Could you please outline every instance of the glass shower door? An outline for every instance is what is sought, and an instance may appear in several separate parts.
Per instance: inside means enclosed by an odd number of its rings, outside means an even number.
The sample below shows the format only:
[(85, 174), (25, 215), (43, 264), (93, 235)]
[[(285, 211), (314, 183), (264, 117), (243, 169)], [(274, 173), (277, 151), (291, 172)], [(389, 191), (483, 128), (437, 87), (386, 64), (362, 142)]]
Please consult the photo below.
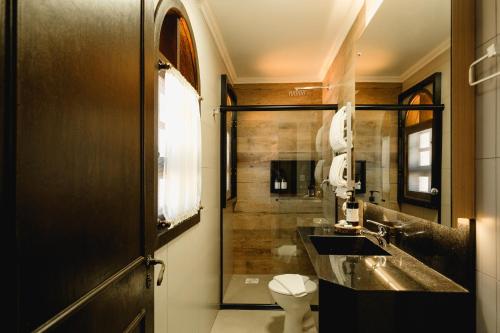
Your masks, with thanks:
[[(228, 252), (228, 240), (231, 236), (231, 254), (223, 257), (232, 259), (231, 274), (225, 274), (223, 304), (256, 305), (275, 305), (267, 285), (276, 274), (301, 274), (316, 280), (313, 267), (298, 235), (297, 228), (303, 226), (318, 226), (325, 216), (323, 194), (320, 182), (326, 177), (324, 170), (328, 169), (323, 160), (324, 145), (327, 141), (327, 131), (323, 131), (323, 122), (328, 121), (331, 111), (318, 111), (306, 110), (302, 111), (238, 111), (236, 148), (238, 193), (233, 206), (227, 206), (223, 211), (223, 239), (224, 253)], [(229, 264), (224, 263), (225, 271)], [(317, 296), (313, 303), (317, 304)]]

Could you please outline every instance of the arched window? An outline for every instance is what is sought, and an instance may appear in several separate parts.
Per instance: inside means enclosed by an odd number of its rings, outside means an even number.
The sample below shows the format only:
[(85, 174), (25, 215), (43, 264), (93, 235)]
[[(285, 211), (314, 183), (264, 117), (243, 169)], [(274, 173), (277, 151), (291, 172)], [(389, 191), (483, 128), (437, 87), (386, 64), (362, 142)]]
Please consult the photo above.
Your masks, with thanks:
[(179, 9), (173, 8), (166, 13), (160, 32), (159, 41), (159, 48), (160, 54), (164, 56), (168, 63), (175, 67), (194, 88), (199, 92), (199, 82), (197, 56), (194, 41), (188, 22)]
[[(201, 205), (201, 130), (198, 62), (195, 43), (185, 9), (180, 2), (173, 0), (168, 0), (160, 3), (155, 19), (156, 31), (155, 35), (158, 58), (158, 79), (156, 88), (157, 105), (156, 109), (157, 123), (157, 141), (158, 153), (157, 160), (158, 178), (157, 185), (158, 227), (161, 245), (165, 243), (199, 221), (200, 217), (199, 212)], [(158, 14), (163, 10), (163, 15)]]
[[(434, 193), (433, 189), (440, 187), (440, 159), (434, 157), (440, 155), (441, 147), (440, 139), (441, 125), (441, 114), (431, 110), (407, 110), (400, 113), (400, 135), (399, 142), (401, 158), (399, 162), (400, 176), (398, 182), (398, 201), (431, 208), (437, 207), (440, 197)], [(440, 104), (440, 73), (436, 73), (403, 93), (399, 97), (401, 104), (420, 105)]]

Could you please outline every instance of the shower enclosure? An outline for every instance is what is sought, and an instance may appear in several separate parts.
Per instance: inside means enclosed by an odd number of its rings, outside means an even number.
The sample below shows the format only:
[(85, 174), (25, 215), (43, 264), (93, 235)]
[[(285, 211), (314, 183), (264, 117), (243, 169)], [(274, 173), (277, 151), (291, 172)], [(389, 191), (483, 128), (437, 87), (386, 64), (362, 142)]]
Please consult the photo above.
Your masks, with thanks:
[[(255, 308), (276, 306), (268, 289), (268, 282), (276, 275), (290, 273), (306, 275), (317, 281), (313, 268), (297, 234), (297, 228), (301, 226), (318, 226), (333, 218), (333, 194), (321, 182), (326, 178), (329, 167), (324, 161), (331, 160), (327, 130), (323, 131), (324, 124), (330, 121), (337, 105), (327, 105), (236, 106), (235, 96), (228, 91), (221, 107), (221, 193), (222, 210), (221, 219), (221, 256), (222, 264), (221, 307), (226, 308)], [(317, 295), (313, 301), (313, 305), (318, 304)]]
[[(331, 186), (321, 185), (328, 175), (333, 156), (328, 140), (331, 119), (338, 108), (338, 104), (304, 105), (238, 105), (229, 85), (223, 84), (222, 102), (220, 107), (221, 125), (221, 261), (221, 308), (253, 309), (278, 307), (274, 302), (268, 289), (268, 282), (276, 275), (289, 273), (306, 275), (317, 281), (313, 268), (297, 234), (297, 228), (303, 226), (322, 226), (342, 218), (342, 212), (339, 208), (343, 201), (337, 200)], [(393, 157), (397, 139), (386, 134), (379, 145), (385, 148), (379, 167), (369, 153), (361, 149), (353, 157), (352, 169), (357, 197), (367, 199), (369, 191), (378, 191), (382, 193), (383, 187), (371, 182), (374, 168), (389, 176), (394, 173), (382, 166), (392, 167), (394, 163), (385, 162), (384, 157)], [(363, 125), (363, 119), (371, 119), (380, 113), (392, 119), (406, 110), (432, 110), (442, 113), (443, 105), (356, 104), (356, 111), (361, 111), (358, 125)], [(372, 121), (365, 125), (354, 129), (354, 140), (365, 147), (369, 147), (366, 135), (375, 123)], [(315, 297), (313, 307), (319, 300)]]

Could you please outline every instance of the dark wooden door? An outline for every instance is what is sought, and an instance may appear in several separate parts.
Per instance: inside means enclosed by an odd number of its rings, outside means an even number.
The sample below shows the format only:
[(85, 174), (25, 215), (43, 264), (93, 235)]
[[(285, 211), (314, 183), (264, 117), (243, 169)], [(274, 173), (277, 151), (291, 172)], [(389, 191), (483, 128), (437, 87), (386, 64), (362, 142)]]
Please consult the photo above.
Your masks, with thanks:
[(1, 171), (6, 180), (4, 202), (10, 202), (5, 215), (16, 225), (18, 298), (17, 330), (21, 332), (36, 331), (79, 332), (152, 332), (153, 286), (146, 286), (146, 276), (153, 270), (145, 265), (145, 257), (154, 250), (154, 224), (146, 213), (150, 207), (145, 204), (151, 194), (147, 185), (147, 155), (151, 148), (143, 130), (143, 124), (151, 110), (150, 67), (148, 48), (152, 38), (153, 16), (152, 1), (140, 0), (8, 0), (1, 3), (5, 6), (6, 33), (13, 42), (5, 57), (8, 70), (4, 72), (12, 93), (5, 100), (5, 135), (3, 139), (7, 168)]

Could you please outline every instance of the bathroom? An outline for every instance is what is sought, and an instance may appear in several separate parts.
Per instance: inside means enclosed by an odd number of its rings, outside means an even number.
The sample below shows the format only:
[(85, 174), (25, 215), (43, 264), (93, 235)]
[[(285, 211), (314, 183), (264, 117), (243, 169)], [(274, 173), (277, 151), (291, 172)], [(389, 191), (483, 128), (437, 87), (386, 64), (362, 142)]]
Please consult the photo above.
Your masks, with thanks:
[(497, 38), (500, 33), (500, 2), (496, 0), (334, 0), (302, 1), (184, 0), (34, 1), (0, 0), (3, 80), (1, 129), (2, 175), (0, 183), (7, 240), (16, 244), (15, 271), (10, 278), (16, 290), (7, 306), (10, 332), (130, 332), (205, 333), (390, 332), (461, 332), (500, 333), (500, 220), (499, 215), (500, 161), (497, 72)]

